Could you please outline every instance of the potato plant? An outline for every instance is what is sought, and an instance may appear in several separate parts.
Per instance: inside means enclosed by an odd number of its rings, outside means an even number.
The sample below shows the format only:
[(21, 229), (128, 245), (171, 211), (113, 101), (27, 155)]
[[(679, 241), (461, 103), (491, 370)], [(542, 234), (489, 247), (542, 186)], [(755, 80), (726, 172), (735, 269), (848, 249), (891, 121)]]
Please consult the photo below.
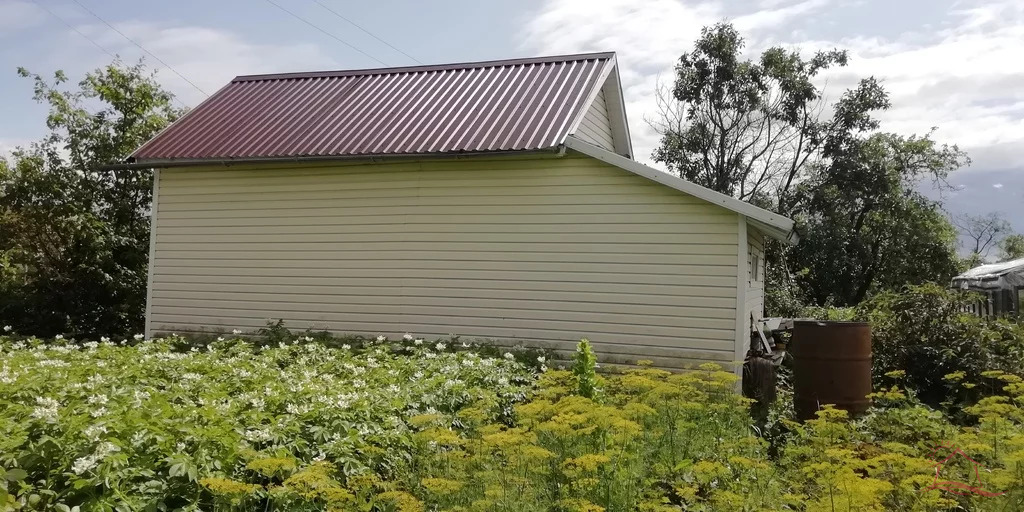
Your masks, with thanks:
[[(371, 476), (387, 480), (407, 471), (413, 441), (407, 419), (422, 414), (455, 414), (470, 408), (492, 421), (508, 416), (513, 405), (523, 400), (533, 379), (531, 370), (511, 359), (482, 357), (453, 343), (411, 339), (393, 343), (380, 339), (357, 351), (347, 345), (334, 349), (303, 341), (262, 348), (237, 340), (218, 341), (204, 348), (190, 347), (180, 339), (131, 340), (122, 345), (107, 340), (76, 345), (32, 339), (16, 341), (0, 336), (0, 468), (6, 468), (0, 503), (16, 504), (22, 509), (139, 510), (196, 510), (260, 500), (269, 500), (285, 509), (318, 508), (321, 500), (315, 483), (300, 483), (303, 474), (308, 478), (328, 460), (331, 475), (343, 480)], [(293, 485), (281, 486), (287, 476)]]

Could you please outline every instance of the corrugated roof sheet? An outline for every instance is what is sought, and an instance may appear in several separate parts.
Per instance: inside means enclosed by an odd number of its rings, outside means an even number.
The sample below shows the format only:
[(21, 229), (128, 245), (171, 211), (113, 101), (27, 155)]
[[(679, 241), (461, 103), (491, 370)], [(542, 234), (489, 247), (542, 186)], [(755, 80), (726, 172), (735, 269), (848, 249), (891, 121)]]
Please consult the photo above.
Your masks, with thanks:
[(561, 144), (609, 67), (614, 65), (614, 52), (489, 62), (348, 71), (239, 76), (178, 121), (137, 150), (131, 157), (138, 162), (189, 160), (434, 154), (545, 149)]
[(1023, 258), (998, 263), (986, 264), (973, 268), (954, 278), (955, 279), (964, 279), (992, 277), (997, 277), (1011, 272), (1024, 271), (1024, 258)]

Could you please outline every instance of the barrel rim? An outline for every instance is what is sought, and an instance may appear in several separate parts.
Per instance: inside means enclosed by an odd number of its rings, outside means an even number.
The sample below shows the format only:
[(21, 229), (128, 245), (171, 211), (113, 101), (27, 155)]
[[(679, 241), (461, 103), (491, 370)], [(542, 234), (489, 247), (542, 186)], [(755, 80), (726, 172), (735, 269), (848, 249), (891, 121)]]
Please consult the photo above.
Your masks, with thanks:
[(841, 327), (845, 326), (854, 327), (862, 327), (871, 325), (867, 322), (843, 321), (796, 320), (794, 322), (794, 326), (810, 326), (833, 327)]

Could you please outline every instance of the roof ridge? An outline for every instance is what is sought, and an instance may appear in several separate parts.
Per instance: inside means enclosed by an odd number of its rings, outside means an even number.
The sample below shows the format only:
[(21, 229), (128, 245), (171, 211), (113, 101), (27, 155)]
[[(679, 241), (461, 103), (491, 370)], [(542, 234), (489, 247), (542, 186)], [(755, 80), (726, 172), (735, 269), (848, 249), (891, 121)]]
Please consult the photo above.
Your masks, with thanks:
[(360, 76), (447, 70), (477, 68), (485, 68), (527, 64), (534, 64), (588, 60), (615, 59), (615, 52), (593, 52), (585, 53), (496, 60), (465, 62), (431, 65), (423, 65), (345, 70), (334, 70), (244, 75), (236, 76), (231, 82), (242, 82), (276, 80), (327, 77)]

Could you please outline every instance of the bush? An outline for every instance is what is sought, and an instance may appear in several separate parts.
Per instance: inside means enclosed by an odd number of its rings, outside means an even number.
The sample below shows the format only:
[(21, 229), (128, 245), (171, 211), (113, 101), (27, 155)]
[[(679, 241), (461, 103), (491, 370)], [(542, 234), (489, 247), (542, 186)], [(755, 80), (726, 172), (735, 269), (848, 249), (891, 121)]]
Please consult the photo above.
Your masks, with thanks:
[(502, 358), (486, 358), (444, 342), (370, 340), (362, 351), (346, 345), (332, 350), (319, 343), (283, 343), (265, 349), (237, 339), (215, 341), (201, 350), (175, 338), (138, 342), (136, 346), (89, 342), (74, 346), (61, 340), (44, 343), (38, 339), (14, 340), (0, 336), (0, 466), (12, 483), (0, 495), (0, 510), (5, 510), (8, 498), (24, 503), (29, 511), (79, 506), (84, 510), (152, 510), (237, 508), (242, 509), (321, 510), (327, 502), (349, 511), (359, 499), (365, 503), (401, 500), (380, 482), (407, 473), (412, 441), (409, 417), (436, 414), (465, 421), (508, 421), (514, 404), (525, 399), (534, 375), (521, 364)]
[(970, 294), (949, 290), (934, 284), (908, 286), (897, 292), (881, 292), (856, 308), (856, 318), (870, 322), (872, 329), (873, 373), (876, 389), (895, 383), (886, 374), (895, 371), (906, 371), (905, 384), (924, 403), (934, 407), (943, 407), (963, 418), (961, 405), (973, 403), (986, 394), (998, 393), (1002, 387), (985, 376), (986, 370), (999, 370), (1020, 375), (1024, 370), (1024, 325), (1001, 320), (986, 320), (963, 312), (965, 307), (977, 298)]
[[(493, 359), (412, 338), (398, 342), (367, 340), (365, 349), (290, 342), (263, 348), (238, 340), (215, 341), (202, 350), (174, 339), (139, 342), (135, 347), (103, 342), (72, 345), (0, 337), (0, 510), (272, 510), (357, 510), (367, 512), (479, 511), (558, 512), (725, 510), (870, 511), (899, 510), (1022, 510), (1024, 498), (1024, 381), (1013, 374), (986, 372), (1005, 396), (986, 397), (964, 410), (976, 420), (972, 427), (957, 426), (895, 385), (874, 396), (876, 408), (853, 422), (841, 411), (826, 407), (816, 419), (800, 425), (784, 415), (773, 415), (774, 449), (752, 431), (748, 401), (735, 393), (735, 376), (710, 364), (680, 375), (646, 367), (597, 377), (600, 402), (582, 396), (579, 375), (563, 370), (546, 370), (538, 377), (504, 356)], [(953, 444), (984, 467), (978, 482), (971, 466), (951, 464), (943, 468), (942, 479), (979, 485), (997, 497), (952, 494), (934, 487), (935, 447)]]

